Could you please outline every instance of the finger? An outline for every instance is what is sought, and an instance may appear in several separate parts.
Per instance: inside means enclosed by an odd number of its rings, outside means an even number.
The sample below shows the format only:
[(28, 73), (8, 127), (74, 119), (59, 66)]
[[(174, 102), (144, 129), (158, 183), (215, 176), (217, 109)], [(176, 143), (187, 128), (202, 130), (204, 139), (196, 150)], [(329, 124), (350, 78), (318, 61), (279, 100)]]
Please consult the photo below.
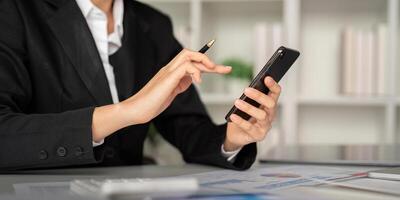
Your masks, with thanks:
[(254, 138), (258, 140), (257, 141), (263, 140), (272, 126), (272, 124), (269, 120), (266, 120), (262, 121), (256, 121), (258, 122), (254, 124), (256, 130), (259, 130), (255, 132), (254, 131), (253, 136)]
[(242, 100), (239, 99), (234, 102), (235, 106), (242, 111), (248, 114), (252, 117), (256, 118), (257, 120), (264, 121), (267, 119), (267, 115), (266, 111), (263, 110), (255, 107), (252, 105)]
[(265, 125), (264, 125), (258, 129), (260, 130), (260, 131), (253, 133), (251, 133), (253, 138), (254, 138), (258, 141), (260, 141), (264, 140), (268, 133), (268, 132), (271, 128), (271, 124), (270, 123)]
[(197, 83), (201, 83), (202, 79), (201, 81), (201, 71), (197, 68), (190, 62), (186, 62), (188, 63), (185, 63), (186, 73), (188, 74), (192, 77), (193, 81)]
[[(232, 114), (230, 117), (231, 121), (244, 131), (248, 133), (251, 133), (249, 132), (253, 131), (254, 127), (251, 123), (245, 120), (236, 114)], [(254, 137), (253, 140), (254, 142)]]
[(179, 54), (174, 57), (167, 65), (167, 68), (171, 71), (175, 70), (176, 69), (184, 63), (193, 60), (191, 60), (189, 55), (191, 51), (185, 48), (181, 50)]
[(263, 93), (256, 89), (250, 87), (245, 89), (244, 94), (248, 97), (254, 100), (258, 103), (266, 107), (267, 108), (272, 109), (275, 107), (276, 103), (277, 99), (276, 101), (272, 96), (269, 96)]
[(205, 66), (201, 63), (195, 62), (193, 62), (194, 65), (203, 72), (209, 73), (213, 73), (226, 74), (231, 72), (232, 68), (233, 67), (228, 66), (218, 65), (216, 65), (214, 69), (210, 69)]
[(209, 59), (206, 55), (198, 52), (192, 51), (185, 49), (181, 52), (183, 52), (183, 58), (189, 61), (194, 61), (200, 63), (201, 63), (206, 67), (210, 69), (211, 69), (215, 68), (216, 64)]
[(189, 88), (193, 81), (192, 77), (188, 76), (184, 76), (181, 80), (177, 87), (176, 88), (174, 92), (174, 97), (179, 94), (185, 91)]
[(231, 66), (217, 65), (216, 65), (214, 69), (211, 72), (222, 74), (227, 74), (231, 72), (232, 71), (232, 67)]
[(189, 51), (188, 53), (188, 57), (190, 61), (192, 61), (203, 64), (204, 67), (210, 70), (209, 72), (221, 73), (225, 74), (230, 72), (232, 68), (229, 66), (217, 65), (210, 60), (206, 55), (198, 52)]
[(276, 109), (268, 109), (266, 110), (268, 117), (269, 121), (272, 123), (274, 120), (275, 122), (276, 114)]
[(277, 108), (276, 107), (272, 108), (271, 109), (266, 107), (262, 105), (263, 106), (259, 107), (267, 112), (267, 116), (269, 117), (267, 117), (270, 123), (273, 123), (271, 122), (275, 121)]
[(251, 120), (249, 121), (256, 125), (257, 124), (262, 125), (260, 126), (267, 124), (267, 123), (271, 123), (270, 119), (271, 119), (270, 109), (266, 108), (266, 107), (261, 105), (259, 108), (259, 109), (263, 110), (266, 114), (266, 120), (258, 120), (254, 118), (250, 118), (254, 120), (255, 121), (251, 121)]
[(242, 129), (243, 130), (248, 134), (248, 136), (252, 138), (252, 141), (248, 141), (250, 142), (254, 142), (263, 140), (265, 138), (267, 131), (267, 125), (264, 125), (263, 128), (259, 128), (235, 114), (232, 114), (230, 118), (231, 118), (232, 122)]
[(269, 76), (264, 79), (265, 86), (266, 85), (269, 89), (270, 90), (269, 95), (273, 98), (274, 98), (275, 101), (277, 101), (279, 97), (281, 92), (281, 88), (279, 84), (272, 79), (272, 77), (269, 77)]

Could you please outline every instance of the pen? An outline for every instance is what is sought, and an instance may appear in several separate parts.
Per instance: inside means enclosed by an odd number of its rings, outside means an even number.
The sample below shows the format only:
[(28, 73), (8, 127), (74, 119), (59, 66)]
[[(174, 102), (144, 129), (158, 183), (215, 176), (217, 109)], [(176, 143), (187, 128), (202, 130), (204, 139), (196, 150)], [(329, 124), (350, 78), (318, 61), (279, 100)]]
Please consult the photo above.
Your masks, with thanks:
[(215, 44), (215, 39), (214, 39), (210, 41), (199, 50), (199, 52), (204, 54), (212, 45), (213, 47), (214, 42)]

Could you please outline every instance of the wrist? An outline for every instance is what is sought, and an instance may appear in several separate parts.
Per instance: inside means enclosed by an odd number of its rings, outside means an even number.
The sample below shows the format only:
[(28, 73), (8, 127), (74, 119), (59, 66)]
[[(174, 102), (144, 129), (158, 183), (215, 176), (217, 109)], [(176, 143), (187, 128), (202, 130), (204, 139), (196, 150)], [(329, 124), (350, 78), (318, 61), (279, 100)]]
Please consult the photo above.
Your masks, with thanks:
[(123, 113), (121, 110), (122, 109), (120, 104), (111, 104), (109, 105), (102, 106), (100, 107), (96, 107), (93, 114), (92, 125), (92, 140), (95, 142), (103, 141), (102, 140), (116, 131), (123, 128), (127, 126), (127, 122), (124, 120)]
[(143, 124), (148, 122), (152, 119), (147, 116), (148, 111), (147, 113), (144, 108), (147, 106), (135, 95), (130, 98), (124, 101), (119, 103), (119, 109), (123, 120), (126, 125), (126, 126), (130, 126), (139, 124)]
[(225, 140), (223, 145), (223, 149), (226, 151), (235, 151), (243, 147), (244, 145), (243, 143), (237, 144), (239, 143), (235, 142), (235, 135), (239, 134), (238, 133), (238, 131), (236, 127), (231, 123), (227, 123), (226, 135)]
[(236, 144), (235, 144), (231, 142), (229, 142), (226, 138), (223, 145), (223, 150), (227, 152), (237, 151), (238, 150), (242, 148), (244, 146)]
[(121, 102), (115, 105), (117, 106), (121, 117), (121, 121), (125, 124), (125, 127), (134, 125), (139, 124), (140, 124), (140, 120), (137, 115), (139, 112), (135, 107), (135, 106), (134, 102), (128, 99), (126, 100)]
[(115, 108), (113, 108), (116, 114), (116, 116), (114, 117), (118, 118), (119, 123), (120, 121), (120, 126), (124, 128), (125, 127), (132, 125), (134, 125), (134, 120), (133, 112), (131, 112), (132, 109), (130, 105), (125, 103), (126, 102), (120, 102), (116, 104), (111, 105)]

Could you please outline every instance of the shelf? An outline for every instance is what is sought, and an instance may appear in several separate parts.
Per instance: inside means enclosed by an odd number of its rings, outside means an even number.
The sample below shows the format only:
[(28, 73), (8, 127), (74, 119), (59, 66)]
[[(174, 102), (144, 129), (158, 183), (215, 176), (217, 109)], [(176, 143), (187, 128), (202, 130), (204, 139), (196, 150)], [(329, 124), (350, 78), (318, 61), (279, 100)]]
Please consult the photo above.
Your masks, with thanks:
[(189, 20), (190, 16), (190, 0), (168, 0), (162, 1), (153, 0), (149, 1), (141, 1), (159, 10), (163, 13), (171, 17), (174, 27), (178, 27), (183, 25), (187, 26), (191, 25)]
[[(245, 3), (262, 2), (283, 2), (283, 0), (199, 0), (200, 2), (209, 3), (220, 3), (218, 2), (228, 3), (245, 2)], [(147, 0), (145, 1), (142, 2), (155, 3), (190, 3), (194, 0)]]
[(311, 106), (309, 105), (328, 106), (338, 106), (336, 105), (345, 106), (385, 106), (389, 100), (385, 97), (351, 97), (341, 96), (329, 98), (325, 97), (321, 98), (322, 97), (306, 97), (302, 96), (304, 97), (299, 97), (298, 102), (300, 105), (304, 105)]
[(259, 22), (275, 23), (283, 21), (283, 5), (282, 1), (255, 1), (250, 3), (247, 1), (233, 1), (236, 3), (228, 3), (224, 1), (207, 1), (203, 3), (200, 39), (203, 43), (213, 38), (217, 40), (215, 44), (208, 53), (216, 62), (221, 62), (228, 58), (239, 58), (249, 63), (253, 63), (254, 52), (254, 43), (253, 39), (254, 33), (254, 25)]
[(163, 3), (189, 3), (192, 1), (190, 0), (147, 0), (145, 1), (142, 2), (153, 4), (152, 3), (162, 4)]
[[(400, 19), (398, 15), (399, 7), (394, 0), (286, 0), (148, 0), (144, 0), (172, 17), (175, 31), (188, 27), (191, 32), (190, 48), (196, 49), (212, 38), (218, 39), (214, 46), (207, 53), (215, 62), (220, 63), (227, 58), (233, 57), (238, 58), (250, 63), (254, 63), (254, 25), (259, 22), (265, 22), (269, 24), (281, 23), (283, 27), (293, 31), (284, 37), (285, 44), (297, 45), (302, 54), (295, 69), (291, 69), (292, 77), (286, 76), (289, 85), (282, 84), (283, 92), (279, 102), (281, 113), (283, 139), (285, 144), (295, 144), (299, 142), (309, 142), (322, 143), (326, 142), (343, 143), (372, 143), (390, 138), (396, 133), (400, 140), (400, 88), (395, 75), (400, 75), (400, 70), (393, 70), (392, 76), (387, 77), (387, 84), (389, 88), (395, 88), (399, 97), (361, 97), (343, 96), (338, 94), (341, 81), (340, 46), (340, 36), (344, 27), (351, 26), (357, 29), (367, 29), (377, 23), (386, 23), (388, 28), (388, 40), (392, 42), (394, 37), (400, 34), (395, 25)], [(224, 117), (240, 94), (228, 94), (227, 83), (218, 78), (204, 76), (200, 95), (214, 121), (224, 123)], [(388, 70), (398, 65), (398, 57), (388, 53), (389, 58), (393, 59), (392, 65), (388, 64)], [(395, 43), (400, 47), (400, 40)], [(399, 52), (393, 49), (389, 52)]]
[[(400, 136), (400, 108), (399, 106), (396, 112), (397, 116), (397, 119), (395, 121), (396, 125), (394, 126), (396, 126), (396, 130), (395, 133), (397, 136), (397, 142), (400, 143), (399, 139), (400, 140), (399, 134)], [(398, 105), (400, 105), (399, 103)]]
[(301, 13), (302, 17), (301, 30), (301, 66), (299, 75), (301, 82), (301, 91), (310, 93), (315, 96), (333, 96), (339, 90), (341, 69), (340, 58), (340, 40), (341, 32), (345, 26), (349, 26), (357, 28), (370, 28), (375, 24), (387, 22), (387, 11), (386, 13), (387, 2), (378, 0), (337, 0), (333, 1), (329, 0), (304, 0), (302, 3), (302, 9)]
[[(212, 105), (229, 106), (233, 105), (234, 101), (240, 97), (239, 95), (225, 94), (200, 94), (200, 97), (204, 104), (205, 103), (207, 105)], [(278, 106), (282, 106), (284, 103), (284, 99), (282, 98), (280, 98), (278, 102)]]
[[(298, 102), (299, 105), (308, 106), (384, 106), (388, 103), (388, 98), (384, 97), (348, 97), (342, 96), (344, 97), (334, 97), (330, 98), (322, 97), (324, 98), (318, 97), (299, 97)], [(233, 104), (234, 100), (238, 98), (239, 96), (228, 94), (200, 94), (202, 101), (206, 104), (225, 105), (229, 105)], [(284, 103), (284, 98), (280, 98), (279, 103), (280, 104)], [(397, 103), (400, 107), (400, 97), (397, 101)]]
[(369, 107), (358, 106), (349, 108), (345, 106), (329, 106), (322, 109), (320, 107), (310, 106), (301, 107), (300, 105), (298, 118), (299, 122), (299, 142), (304, 144), (317, 143), (346, 144), (374, 144), (380, 141), (380, 137), (382, 136), (385, 125), (385, 108), (373, 106)]
[(219, 2), (226, 3), (236, 3), (241, 2), (248, 3), (261, 2), (265, 3), (266, 2), (283, 2), (283, 0), (201, 0), (201, 2), (210, 3), (221, 3)]

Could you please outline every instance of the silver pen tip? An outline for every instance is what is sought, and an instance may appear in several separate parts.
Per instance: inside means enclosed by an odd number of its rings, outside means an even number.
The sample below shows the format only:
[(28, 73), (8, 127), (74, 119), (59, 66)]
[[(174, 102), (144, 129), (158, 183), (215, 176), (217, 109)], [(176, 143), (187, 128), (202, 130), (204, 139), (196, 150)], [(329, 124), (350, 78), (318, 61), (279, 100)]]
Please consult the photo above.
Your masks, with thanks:
[(214, 46), (212, 45), (215, 43), (215, 39), (212, 40), (208, 43), (207, 44), (208, 47)]

